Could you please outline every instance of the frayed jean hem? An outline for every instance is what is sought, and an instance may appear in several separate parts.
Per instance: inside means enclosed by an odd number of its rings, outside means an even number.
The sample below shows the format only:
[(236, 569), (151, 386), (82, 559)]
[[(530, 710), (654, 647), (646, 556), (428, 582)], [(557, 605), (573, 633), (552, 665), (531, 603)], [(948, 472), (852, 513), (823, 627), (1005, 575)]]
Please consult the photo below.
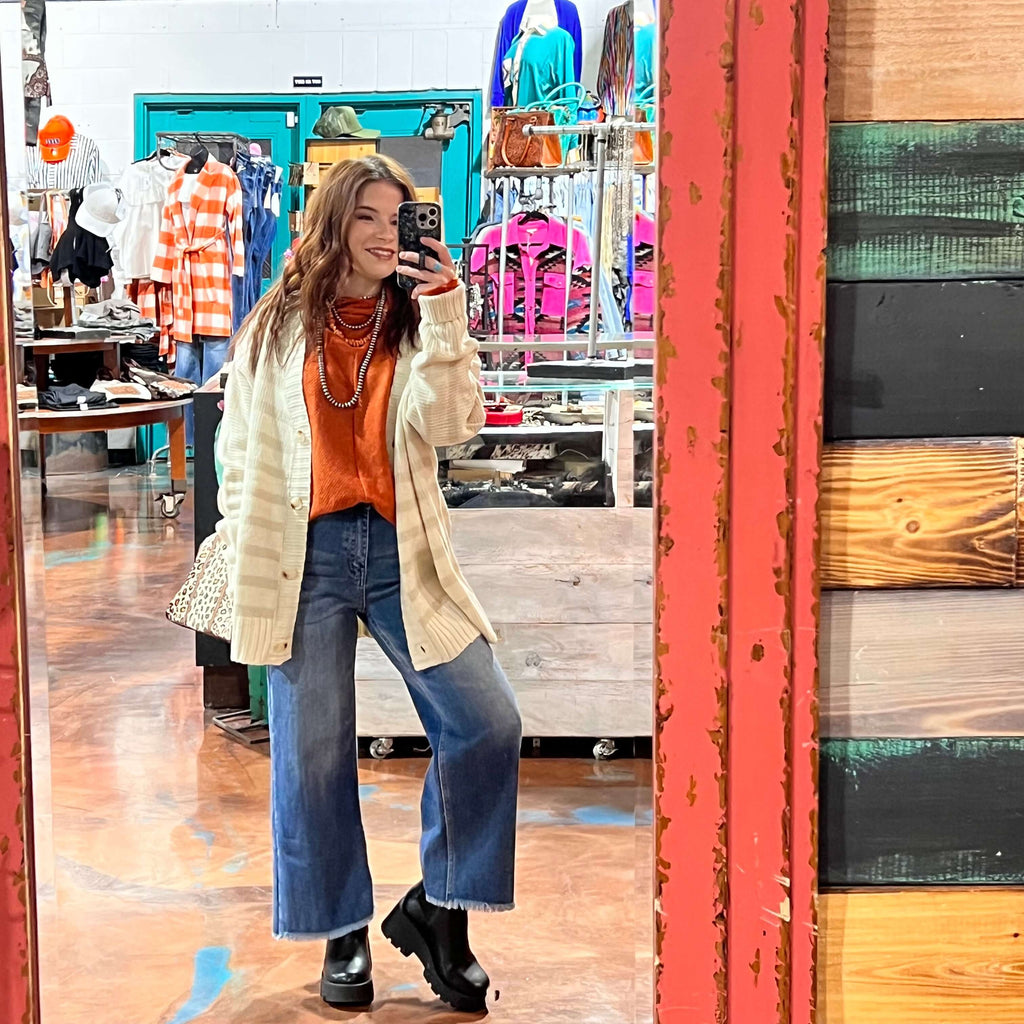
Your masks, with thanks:
[(331, 940), (358, 930), (372, 922), (373, 915), (360, 921), (327, 932), (317, 933), (275, 932), (273, 937), (278, 940), (297, 941)]
[(492, 913), (507, 912), (515, 909), (515, 903), (497, 904), (467, 900), (456, 899), (445, 901), (438, 901), (426, 893), (426, 899), (430, 904), (445, 909)]

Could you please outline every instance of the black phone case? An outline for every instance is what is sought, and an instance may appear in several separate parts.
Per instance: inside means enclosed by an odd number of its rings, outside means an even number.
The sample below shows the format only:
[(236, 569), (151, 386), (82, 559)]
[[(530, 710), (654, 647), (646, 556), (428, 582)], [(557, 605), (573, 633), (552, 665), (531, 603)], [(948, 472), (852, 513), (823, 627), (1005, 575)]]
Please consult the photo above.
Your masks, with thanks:
[[(398, 220), (399, 248), (401, 252), (414, 252), (432, 259), (436, 258), (436, 253), (422, 244), (419, 239), (424, 236), (434, 238), (439, 241), (442, 237), (441, 208), (439, 204), (431, 202), (405, 202), (399, 205)], [(421, 282), (400, 273), (398, 279), (401, 285), (410, 291)], [(405, 265), (415, 265), (405, 261), (400, 261)]]

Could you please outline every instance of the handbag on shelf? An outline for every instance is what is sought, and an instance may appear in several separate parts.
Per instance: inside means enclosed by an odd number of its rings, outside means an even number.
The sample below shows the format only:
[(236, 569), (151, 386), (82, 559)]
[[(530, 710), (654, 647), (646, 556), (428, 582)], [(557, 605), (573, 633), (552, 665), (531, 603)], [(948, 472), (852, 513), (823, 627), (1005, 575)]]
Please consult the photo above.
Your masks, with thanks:
[(230, 641), (233, 603), (229, 589), (229, 567), (227, 559), (227, 547), (222, 539), (214, 532), (202, 542), (185, 583), (175, 595), (167, 609), (166, 616), (170, 622), (223, 641)]
[(540, 99), (526, 106), (525, 110), (547, 110), (552, 114), (556, 125), (567, 125), (578, 123), (581, 107), (588, 97), (587, 89), (579, 82), (568, 82), (552, 88)]
[(492, 112), (491, 140), (488, 157), (488, 170), (504, 167), (554, 167), (561, 163), (561, 148), (558, 138), (554, 136), (526, 136), (522, 129), (527, 126), (553, 126), (555, 122), (553, 114), (545, 110), (529, 110), (517, 108), (499, 108)]
[[(552, 114), (556, 126), (565, 126), (580, 123), (581, 106), (589, 97), (586, 89), (580, 82), (568, 82), (551, 89), (540, 99), (528, 105), (525, 110), (545, 110)], [(553, 137), (558, 151), (558, 164), (563, 163), (566, 155), (579, 147), (579, 136), (564, 135)]]

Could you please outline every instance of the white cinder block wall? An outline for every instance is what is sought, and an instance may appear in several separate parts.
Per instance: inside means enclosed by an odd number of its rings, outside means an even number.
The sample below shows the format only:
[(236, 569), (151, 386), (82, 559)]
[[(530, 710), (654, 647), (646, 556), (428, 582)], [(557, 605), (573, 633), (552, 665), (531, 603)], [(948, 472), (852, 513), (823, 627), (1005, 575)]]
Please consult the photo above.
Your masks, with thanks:
[[(511, 0), (49, 0), (46, 56), (51, 78), (55, 113), (67, 114), (79, 131), (96, 139), (110, 173), (116, 176), (133, 157), (133, 96), (137, 93), (292, 93), (292, 75), (322, 75), (325, 92), (414, 90), (489, 87), (498, 23)], [(17, 2), (0, 2), (0, 53), (8, 154), (24, 152), (20, 85), (20, 10)], [(584, 37), (584, 83), (594, 88), (607, 11), (620, 0), (577, 0)], [(11, 159), (12, 184), (22, 175)]]

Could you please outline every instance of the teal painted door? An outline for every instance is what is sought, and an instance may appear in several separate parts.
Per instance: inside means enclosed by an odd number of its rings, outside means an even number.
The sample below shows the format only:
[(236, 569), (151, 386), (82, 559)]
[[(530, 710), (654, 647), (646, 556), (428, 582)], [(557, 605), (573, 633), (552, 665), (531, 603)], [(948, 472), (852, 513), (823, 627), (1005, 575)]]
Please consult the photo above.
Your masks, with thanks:
[(292, 191), (287, 185), (288, 163), (298, 159), (298, 128), (289, 128), (287, 122), (289, 111), (280, 108), (263, 109), (209, 105), (183, 106), (160, 106), (148, 107), (143, 144), (148, 153), (155, 147), (157, 134), (163, 131), (175, 133), (196, 132), (234, 132), (260, 144), (264, 154), (285, 170), (285, 185), (282, 196), (282, 211), (269, 265), (264, 270), (264, 289), (279, 271), (290, 242), (287, 212), (294, 208)]

